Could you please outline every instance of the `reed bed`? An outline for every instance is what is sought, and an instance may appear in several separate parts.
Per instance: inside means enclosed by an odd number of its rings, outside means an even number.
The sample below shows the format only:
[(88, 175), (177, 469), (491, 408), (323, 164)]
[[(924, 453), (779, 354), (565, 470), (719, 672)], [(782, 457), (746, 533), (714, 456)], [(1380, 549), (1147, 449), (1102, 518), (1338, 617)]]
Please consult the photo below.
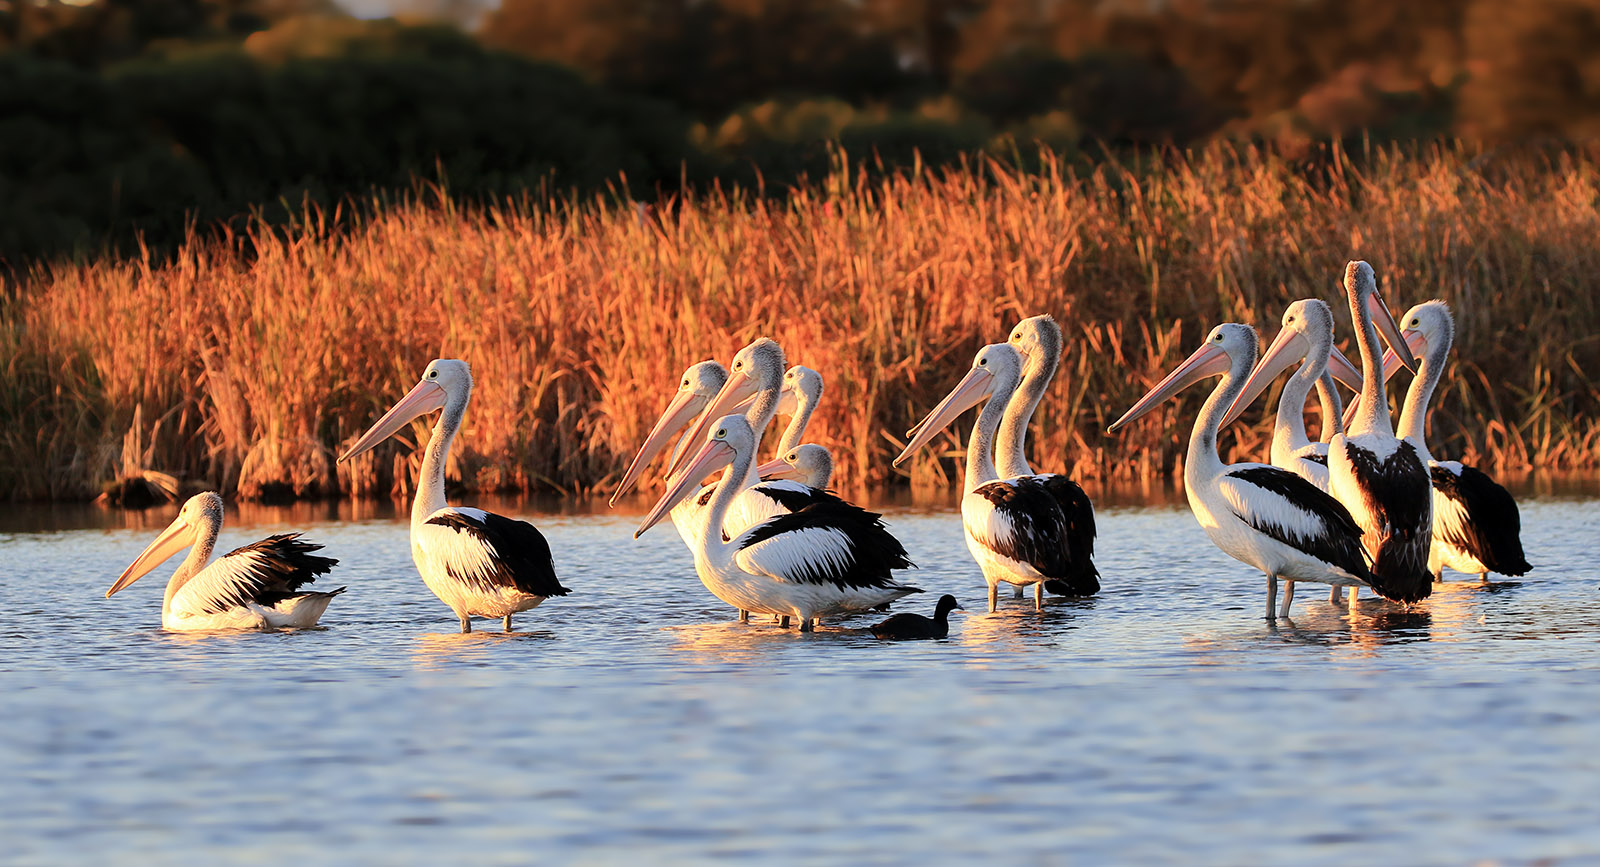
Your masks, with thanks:
[[(1395, 312), (1433, 296), (1449, 300), (1459, 321), (1455, 361), (1436, 400), (1430, 439), (1436, 452), (1502, 470), (1600, 466), (1600, 314), (1592, 281), (1600, 263), (1600, 165), (1586, 157), (1487, 159), (1460, 148), (1369, 153), (1357, 168), (1338, 152), (1312, 170), (1265, 150), (1223, 146), (1076, 173), (1045, 154), (1036, 172), (985, 162), (889, 175), (861, 170), (840, 154), (832, 173), (776, 199), (720, 190), (641, 206), (623, 197), (462, 207), (425, 195), (334, 229), (315, 212), (288, 231), (259, 227), (247, 238), (194, 238), (172, 262), (110, 260), (39, 267), (11, 287), (0, 310), (5, 460), (0, 495), (15, 499), (89, 497), (111, 480), (155, 470), (250, 498), (405, 492), (417, 461), (409, 442), (383, 447), (350, 468), (335, 465), (334, 455), (411, 386), (431, 357), (460, 357), (472, 363), (477, 386), (451, 470), (465, 490), (590, 492), (615, 482), (687, 364), (730, 355), (760, 334), (780, 340), (791, 360), (823, 371), (828, 389), (809, 438), (835, 449), (841, 490), (955, 483), (957, 435), (901, 472), (889, 466), (907, 427), (956, 383), (981, 343), (1003, 340), (1017, 318), (1048, 311), (1061, 322), (1069, 349), (1030, 438), (1035, 464), (1093, 483), (1159, 479), (1178, 471), (1199, 392), (1110, 438), (1102, 430), (1221, 320), (1255, 323), (1269, 340), (1285, 304), (1304, 296), (1327, 298), (1342, 315), (1340, 345), (1350, 346), (1339, 280), (1348, 258), (1369, 259)], [(1247, 414), (1222, 443), (1235, 458), (1264, 456), (1274, 398)]]

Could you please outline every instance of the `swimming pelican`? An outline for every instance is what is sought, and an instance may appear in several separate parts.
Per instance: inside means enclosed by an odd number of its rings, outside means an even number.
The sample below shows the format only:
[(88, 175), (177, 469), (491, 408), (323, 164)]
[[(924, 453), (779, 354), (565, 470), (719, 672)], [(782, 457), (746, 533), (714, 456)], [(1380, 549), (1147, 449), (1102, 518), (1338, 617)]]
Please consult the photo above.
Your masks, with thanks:
[(826, 447), (816, 444), (802, 444), (779, 455), (771, 461), (758, 467), (756, 472), (761, 478), (770, 480), (787, 479), (820, 490), (826, 490), (830, 485), (834, 465), (831, 453)]
[[(1003, 478), (1031, 477), (1036, 480), (1056, 499), (1067, 522), (1065, 537), (1067, 548), (1066, 556), (1072, 573), (1067, 579), (1052, 579), (1044, 582), (1044, 590), (1059, 595), (1078, 596), (1091, 595), (1099, 591), (1098, 572), (1092, 561), (1096, 528), (1092, 501), (1081, 487), (1064, 475), (1052, 473), (1034, 473), (1025, 456), (1025, 441), (1031, 418), (1057, 371), (1063, 347), (1062, 332), (1052, 316), (1045, 314), (1021, 320), (1011, 332), (1007, 341), (1024, 357), (1021, 385), (1009, 400), (997, 434), (996, 460), (998, 475)], [(1022, 589), (1020, 585), (1015, 588), (1019, 597)]]
[(1020, 381), (1023, 364), (1021, 354), (1009, 344), (991, 344), (979, 350), (966, 377), (935, 407), (893, 464), (900, 465), (967, 409), (979, 403), (984, 403), (968, 443), (962, 505), (963, 529), (969, 551), (979, 565), (987, 585), (989, 612), (996, 611), (999, 582), (1034, 587), (1035, 607), (1041, 609), (1045, 581), (1060, 580), (1071, 585), (1093, 575), (1093, 565), (1072, 561), (1073, 544), (1067, 537), (1074, 526), (1049, 486), (1031, 474), (1001, 479), (993, 458), (996, 430)]
[[(1224, 427), (1233, 422), (1280, 373), (1298, 361), (1304, 360), (1296, 374), (1290, 377), (1280, 394), (1269, 463), (1294, 473), (1331, 494), (1328, 467), (1328, 443), (1334, 435), (1344, 432), (1340, 400), (1331, 370), (1347, 383), (1358, 383), (1361, 375), (1333, 345), (1333, 316), (1328, 304), (1318, 299), (1302, 299), (1291, 304), (1282, 316), (1282, 327), (1271, 346), (1258, 363), (1221, 422)], [(1318, 393), (1323, 429), (1323, 442), (1311, 442), (1305, 430), (1304, 405), (1313, 387)], [(1292, 603), (1295, 587), (1293, 580), (1285, 582), (1285, 610)], [(1330, 585), (1330, 602), (1338, 601), (1339, 585)]]
[[(1423, 443), (1422, 456), (1429, 468), (1432, 485), (1432, 538), (1427, 568), (1434, 581), (1441, 581), (1443, 567), (1470, 574), (1475, 573), (1486, 583), (1489, 572), (1520, 577), (1532, 568), (1526, 561), (1520, 537), (1520, 514), (1513, 496), (1484, 472), (1456, 461), (1436, 461), (1426, 447), (1425, 428), (1428, 408), (1453, 344), (1454, 321), (1447, 305), (1438, 299), (1413, 306), (1402, 319), (1402, 331), (1410, 350), (1422, 358), (1421, 369), (1408, 390), (1399, 421), (1399, 433), (1409, 441)], [(1383, 367), (1385, 378), (1391, 377), (1402, 365), (1393, 350), (1385, 352)]]
[[(1361, 529), (1341, 502), (1290, 471), (1260, 463), (1224, 464), (1215, 445), (1222, 417), (1242, 391), (1246, 376), (1256, 361), (1257, 337), (1253, 327), (1229, 322), (1213, 329), (1203, 345), (1106, 430), (1113, 433), (1190, 385), (1221, 373), (1223, 377), (1196, 417), (1184, 465), (1185, 491), (1195, 517), (1216, 546), (1231, 556), (1262, 571), (1267, 577), (1266, 619), (1275, 619), (1278, 578), (1359, 587), (1372, 579), (1361, 543)], [(1287, 603), (1277, 615), (1288, 617)]]
[(223, 499), (216, 493), (200, 493), (186, 501), (176, 519), (126, 568), (106, 593), (107, 598), (130, 585), (188, 546), (193, 549), (169, 580), (162, 605), (162, 628), (177, 631), (294, 628), (315, 626), (334, 596), (346, 590), (342, 587), (330, 592), (297, 592), (301, 586), (330, 571), (339, 560), (311, 554), (323, 547), (300, 540), (300, 533), (279, 534), (235, 550), (209, 563), (223, 522)]
[(450, 446), (461, 425), (474, 386), (468, 364), (459, 360), (437, 359), (429, 363), (418, 383), (339, 458), (343, 462), (370, 450), (416, 418), (436, 410), (443, 410), (432, 432), (420, 471), (412, 510), (410, 535), (413, 559), (426, 586), (457, 614), (463, 634), (472, 632), (471, 617), (502, 618), (504, 631), (510, 632), (513, 613), (535, 608), (548, 598), (569, 593), (556, 576), (550, 549), (543, 535), (530, 524), (479, 509), (448, 506), (445, 495), (445, 468)]
[(636, 538), (660, 521), (667, 511), (711, 471), (727, 468), (701, 518), (694, 551), (698, 575), (711, 593), (739, 610), (799, 618), (801, 631), (812, 631), (815, 618), (867, 610), (921, 590), (894, 580), (892, 570), (912, 567), (902, 547), (884, 527), (879, 516), (833, 498), (759, 523), (725, 541), (719, 529), (741, 490), (750, 484), (758, 435), (744, 416), (727, 415), (716, 421), (703, 445), (668, 482), (667, 490), (635, 532)]
[(1431, 491), (1428, 471), (1422, 457), (1426, 450), (1420, 441), (1395, 437), (1381, 369), (1380, 330), (1410, 371), (1417, 368), (1398, 326), (1378, 292), (1372, 267), (1362, 260), (1348, 263), (1344, 281), (1364, 370), (1358, 410), (1344, 433), (1334, 435), (1329, 447), (1330, 492), (1347, 507), (1363, 531), (1363, 545), (1373, 558), (1371, 587), (1387, 599), (1409, 603), (1429, 596), (1433, 585), (1426, 568), (1431, 536)]

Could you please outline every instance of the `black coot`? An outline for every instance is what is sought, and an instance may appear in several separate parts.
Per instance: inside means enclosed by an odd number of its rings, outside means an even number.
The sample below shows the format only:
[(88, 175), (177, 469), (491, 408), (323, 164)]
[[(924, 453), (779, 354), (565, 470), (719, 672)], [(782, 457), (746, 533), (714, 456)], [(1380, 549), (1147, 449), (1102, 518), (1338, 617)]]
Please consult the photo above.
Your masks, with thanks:
[(929, 618), (916, 614), (902, 613), (892, 616), (870, 628), (871, 632), (878, 638), (895, 640), (908, 639), (942, 639), (948, 636), (948, 617), (950, 610), (961, 608), (954, 596), (946, 594), (938, 599), (934, 618)]

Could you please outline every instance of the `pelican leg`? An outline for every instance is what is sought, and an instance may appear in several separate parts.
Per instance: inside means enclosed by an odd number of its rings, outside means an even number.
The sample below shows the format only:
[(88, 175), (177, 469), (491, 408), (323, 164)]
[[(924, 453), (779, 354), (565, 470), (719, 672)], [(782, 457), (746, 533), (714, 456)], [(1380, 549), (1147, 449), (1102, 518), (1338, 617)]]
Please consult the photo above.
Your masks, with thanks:
[(1296, 582), (1290, 580), (1285, 582), (1285, 592), (1278, 613), (1279, 618), (1289, 619), (1290, 609), (1293, 598), (1294, 598)]
[(467, 634), (472, 632), (472, 628), (469, 615), (461, 614), (459, 616), (461, 631), (462, 634)]
[(988, 587), (988, 611), (993, 614), (997, 609), (998, 587), (996, 583), (990, 583)]
[(1275, 621), (1276, 617), (1276, 604), (1278, 596), (1278, 577), (1274, 574), (1267, 574), (1267, 598), (1265, 619), (1269, 621)]
[(512, 616), (508, 614), (503, 617), (503, 631), (508, 633), (512, 631)]
[(1044, 590), (1044, 582), (1041, 581), (1034, 584), (1034, 598), (1036, 611), (1042, 611)]
[(1488, 571), (1484, 571), (1479, 574), (1481, 584), (1489, 584)]
[(814, 632), (814, 619), (807, 617), (801, 619), (800, 626), (800, 631), (804, 633)]
[(779, 619), (779, 623), (780, 627), (784, 628), (788, 628), (790, 624), (790, 615), (782, 615)]
[(1339, 604), (1342, 600), (1343, 593), (1340, 585), (1330, 585), (1330, 588), (1328, 600), (1330, 604)]
[(748, 622), (749, 618), (749, 612), (746, 610), (740, 609), (738, 613), (739, 622), (744, 623)]
[(1022, 599), (1024, 592), (1022, 585), (1013, 585), (1014, 595), (1013, 593), (1013, 598), (1018, 599)]

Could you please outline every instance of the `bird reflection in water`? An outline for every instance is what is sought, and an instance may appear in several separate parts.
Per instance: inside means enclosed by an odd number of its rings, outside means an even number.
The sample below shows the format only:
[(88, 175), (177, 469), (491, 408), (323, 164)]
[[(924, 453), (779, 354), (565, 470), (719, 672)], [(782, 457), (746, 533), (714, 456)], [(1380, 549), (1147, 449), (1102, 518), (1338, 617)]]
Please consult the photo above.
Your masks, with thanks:
[(417, 636), (413, 651), (413, 657), (418, 670), (429, 671), (465, 665), (472, 666), (491, 664), (495, 650), (528, 642), (550, 641), (557, 637), (555, 633), (547, 630), (529, 630), (531, 631), (501, 632), (476, 631), (469, 633), (452, 632), (446, 633), (425, 633)]
[(1322, 645), (1342, 649), (1352, 649), (1359, 658), (1373, 657), (1381, 646), (1449, 638), (1454, 633), (1436, 634), (1432, 599), (1427, 603), (1404, 606), (1377, 599), (1363, 599), (1350, 608), (1333, 605), (1310, 606), (1299, 618), (1283, 619), (1277, 626), (1269, 625), (1268, 632), (1285, 642)]
[(962, 618), (959, 629), (953, 628), (950, 637), (967, 645), (984, 645), (993, 650), (1011, 652), (1058, 646), (1077, 626), (1078, 618), (1094, 608), (1097, 601), (1095, 597), (1047, 600), (1042, 610), (1019, 607), (1001, 608), (993, 613), (978, 613)]
[(858, 631), (832, 622), (811, 633), (803, 633), (792, 627), (784, 627), (771, 623), (766, 618), (752, 618), (748, 624), (730, 620), (670, 626), (666, 630), (673, 640), (672, 649), (696, 664), (746, 663), (762, 660), (772, 651), (787, 646), (796, 641), (817, 641), (856, 636)]

